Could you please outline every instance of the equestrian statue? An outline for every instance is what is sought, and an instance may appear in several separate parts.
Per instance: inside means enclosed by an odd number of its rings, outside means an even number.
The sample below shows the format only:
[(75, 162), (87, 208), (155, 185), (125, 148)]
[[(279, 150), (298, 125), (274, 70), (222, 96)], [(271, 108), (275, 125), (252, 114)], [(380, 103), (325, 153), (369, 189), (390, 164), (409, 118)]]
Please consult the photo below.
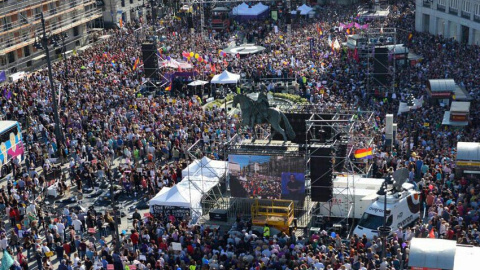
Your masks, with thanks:
[[(292, 141), (295, 137), (295, 133), (286, 116), (279, 109), (270, 107), (266, 93), (262, 92), (258, 95), (256, 102), (244, 94), (238, 94), (233, 97), (233, 108), (240, 104), (242, 115), (242, 126), (248, 126), (254, 131), (257, 124), (262, 124), (267, 123), (271, 125), (272, 133), (269, 138), (269, 143), (270, 143), (275, 132), (282, 134), (285, 144), (287, 141), (287, 136)], [(252, 143), (256, 141), (256, 132), (253, 133)], [(285, 128), (284, 130), (280, 124), (283, 121)]]

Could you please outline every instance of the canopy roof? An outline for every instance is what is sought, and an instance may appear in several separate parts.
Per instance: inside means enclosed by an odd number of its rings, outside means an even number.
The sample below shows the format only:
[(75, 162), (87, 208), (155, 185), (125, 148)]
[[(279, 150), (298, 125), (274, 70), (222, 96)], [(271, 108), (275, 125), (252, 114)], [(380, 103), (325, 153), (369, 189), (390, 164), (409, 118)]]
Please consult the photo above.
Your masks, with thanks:
[(305, 4), (303, 4), (303, 5), (297, 8), (297, 10), (292, 11), (291, 14), (297, 14), (297, 12), (300, 12), (300, 15), (307, 15), (312, 12), (314, 12), (313, 8), (310, 7)]
[(454, 264), (456, 248), (456, 241), (446, 240), (441, 239), (421, 238), (413, 238), (411, 242), (410, 254), (409, 267), (423, 267), (435, 269), (454, 269)]
[(261, 3), (256, 4), (256, 5), (249, 7), (247, 4), (243, 3), (232, 9), (232, 11), (233, 15), (242, 16), (255, 16), (259, 15), (268, 10), (268, 6), (266, 6)]
[(454, 92), (456, 89), (456, 85), (454, 80), (452, 79), (429, 79), (427, 83), (427, 87), (433, 92)]
[(225, 71), (220, 74), (215, 75), (213, 78), (212, 77), (211, 83), (224, 84), (233, 84), (237, 83), (240, 79), (240, 75), (238, 74), (231, 73), (225, 70)]
[(227, 162), (223, 161), (218, 161), (212, 160), (204, 156), (201, 160), (196, 160), (192, 163), (186, 168), (182, 170), (182, 177), (191, 176), (195, 176), (215, 178), (221, 178), (226, 175), (227, 169)]
[(480, 143), (472, 142), (458, 142), (457, 145), (457, 155), (456, 159), (459, 160), (480, 161)]

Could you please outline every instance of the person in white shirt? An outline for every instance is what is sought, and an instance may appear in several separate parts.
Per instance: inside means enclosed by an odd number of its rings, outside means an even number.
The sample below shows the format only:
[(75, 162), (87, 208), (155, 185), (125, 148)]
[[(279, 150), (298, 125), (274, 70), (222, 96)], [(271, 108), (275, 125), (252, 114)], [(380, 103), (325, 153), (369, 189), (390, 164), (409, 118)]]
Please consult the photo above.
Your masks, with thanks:
[(72, 226), (73, 225), (75, 231), (77, 232), (81, 232), (82, 226), (82, 222), (77, 218), (78, 219), (74, 219), (72, 222)]

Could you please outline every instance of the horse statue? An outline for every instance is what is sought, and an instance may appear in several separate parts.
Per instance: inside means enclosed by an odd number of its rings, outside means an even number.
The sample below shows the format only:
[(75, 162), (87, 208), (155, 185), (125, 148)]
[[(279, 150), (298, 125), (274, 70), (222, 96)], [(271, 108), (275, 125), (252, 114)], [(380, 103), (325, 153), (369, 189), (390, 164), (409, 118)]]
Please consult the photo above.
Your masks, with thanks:
[[(260, 95), (258, 101), (254, 101), (246, 95), (242, 94), (236, 94), (233, 99), (233, 107), (237, 107), (238, 104), (240, 104), (242, 115), (242, 126), (249, 126), (253, 131), (258, 123), (259, 124), (269, 123), (272, 128), (272, 134), (270, 135), (269, 142), (270, 143), (275, 132), (282, 134), (285, 144), (287, 141), (287, 135), (291, 140), (295, 138), (295, 133), (287, 118), (284, 113), (279, 110), (275, 108), (268, 107), (268, 101), (260, 102)], [(255, 142), (256, 138), (256, 132), (253, 132), (252, 142)], [(282, 119), (286, 129), (285, 131), (280, 125)]]

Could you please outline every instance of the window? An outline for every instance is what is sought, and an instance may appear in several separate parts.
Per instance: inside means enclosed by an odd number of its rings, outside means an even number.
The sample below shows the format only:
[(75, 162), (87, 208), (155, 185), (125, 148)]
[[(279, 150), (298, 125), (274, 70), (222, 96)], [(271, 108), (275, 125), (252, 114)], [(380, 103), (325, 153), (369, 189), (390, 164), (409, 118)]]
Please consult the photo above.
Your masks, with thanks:
[(446, 0), (438, 0), (438, 1), (437, 5), (440, 6), (441, 6), (445, 7), (446, 5)]
[(469, 1), (465, 1), (463, 2), (462, 11), (469, 13), (471, 12), (471, 3)]
[(450, 0), (450, 3), (449, 8), (452, 9), (458, 10), (459, 4), (459, 0)]
[(19, 13), (20, 22), (23, 24), (27, 24), (29, 23), (28, 20), (26, 11), (23, 11)]
[(383, 225), (383, 218), (382, 216), (378, 216), (366, 213), (364, 213), (358, 225), (359, 226), (370, 229), (375, 230), (379, 229), (377, 228)]
[(474, 15), (480, 16), (480, 4), (475, 4), (474, 7)]

